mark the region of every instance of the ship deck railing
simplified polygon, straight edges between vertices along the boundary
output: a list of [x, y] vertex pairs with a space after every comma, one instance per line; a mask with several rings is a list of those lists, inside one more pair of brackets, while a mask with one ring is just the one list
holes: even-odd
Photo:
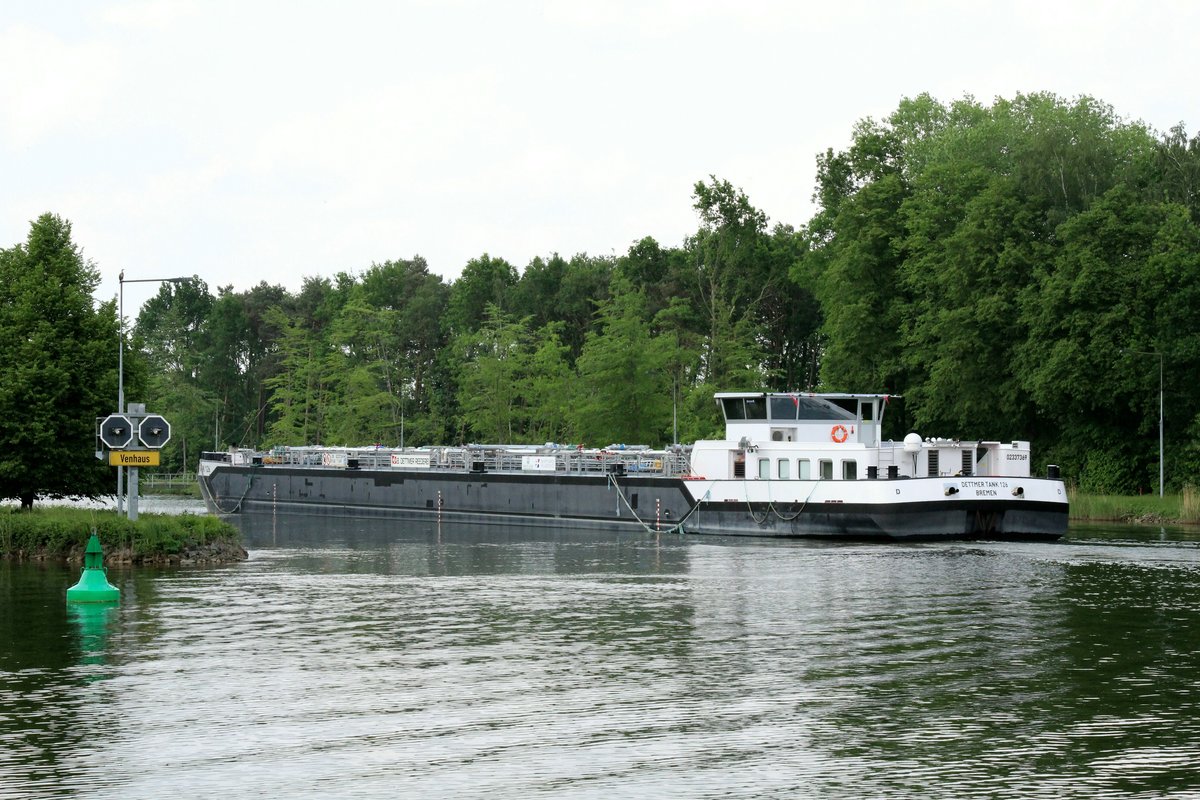
[[[657, 450], [646, 448], [610, 449], [582, 449], [577, 447], [501, 446], [480, 446], [429, 448], [335, 448], [314, 446], [275, 448], [268, 452], [237, 451], [233, 452], [204, 452], [200, 459], [227, 463], [300, 468], [337, 468], [365, 470], [407, 470], [414, 469], [451, 472], [547, 474], [564, 473], [606, 475], [650, 475], [662, 477], [679, 477], [691, 474], [688, 448]], [[525, 457], [536, 456], [539, 468], [531, 468]], [[393, 455], [402, 456], [408, 464], [393, 465]]]

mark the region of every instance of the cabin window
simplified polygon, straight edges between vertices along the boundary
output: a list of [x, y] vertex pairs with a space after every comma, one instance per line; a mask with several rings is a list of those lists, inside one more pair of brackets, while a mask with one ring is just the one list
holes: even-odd
[[809, 459], [797, 459], [798, 471], [798, 478], [801, 480], [807, 480], [811, 479], [811, 465]]
[[927, 464], [927, 475], [932, 477], [940, 475], [939, 452], [932, 449], [928, 451]]
[[857, 480], [857, 462], [854, 460], [844, 460], [842, 463], [842, 480]]
[[786, 396], [782, 397], [774, 396], [770, 398], [770, 411], [772, 420], [782, 420], [793, 421], [797, 419], [798, 406], [798, 402], [795, 398]]
[[750, 398], [745, 398], [745, 403], [746, 419], [752, 419], [763, 420], [767, 419], [767, 407], [766, 398], [762, 397], [754, 397]]
[[728, 398], [723, 400], [724, 411], [726, 420], [738, 420], [745, 419], [745, 414], [743, 402], [742, 398]]
[[770, 479], [770, 459], [763, 458], [758, 460], [758, 477], [761, 479]]
[[823, 480], [833, 480], [833, 461], [828, 459], [819, 459], [820, 478]]
[[788, 459], [780, 459], [778, 462], [778, 477], [785, 480], [790, 478], [790, 463]]
[[848, 421], [856, 419], [855, 407], [851, 407], [847, 409], [821, 398], [799, 396], [795, 396], [789, 399], [798, 407], [797, 415], [798, 419], [808, 421], [829, 420]]

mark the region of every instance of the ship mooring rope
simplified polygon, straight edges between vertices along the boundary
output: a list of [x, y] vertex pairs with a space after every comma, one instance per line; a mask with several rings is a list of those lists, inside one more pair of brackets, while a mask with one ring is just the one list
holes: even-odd
[[253, 470], [253, 464], [248, 478], [246, 489], [231, 509], [227, 511], [222, 509], [220, 503], [219, 499], [215, 493], [213, 493], [213, 503], [219, 514], [229, 514], [238, 513], [245, 498], [251, 489], [257, 473]]
[[784, 516], [775, 506], [770, 493], [770, 480], [766, 480], [768, 498], [767, 509], [761, 520], [755, 515], [748, 494], [748, 482], [743, 482], [744, 496], [748, 511], [752, 519], [760, 526], [765, 525], [773, 512], [781, 521], [788, 522], [795, 520], [805, 509], [819, 482], [814, 480], [812, 488], [798, 510], [790, 516]]
[[[684, 516], [679, 519], [677, 523], [669, 527], [656, 529], [640, 518], [624, 495], [623, 491], [613, 474], [608, 474], [609, 483], [617, 490], [618, 496], [633, 517], [647, 533], [684, 533], [683, 525], [700, 506], [703, 498], [695, 503]], [[709, 497], [706, 491], [705, 498]]]

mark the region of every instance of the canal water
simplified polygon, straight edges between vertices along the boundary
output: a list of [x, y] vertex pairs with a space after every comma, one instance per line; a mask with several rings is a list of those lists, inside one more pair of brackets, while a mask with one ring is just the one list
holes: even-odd
[[250, 559], [218, 568], [108, 569], [123, 595], [119, 608], [67, 608], [63, 595], [79, 571], [58, 565], [0, 563], [0, 798], [486, 798], [1200, 797], [1200, 543], [1181, 530], [1077, 527], [1063, 543], [839, 544], [665, 537], [310, 520], [266, 520], [245, 529]]

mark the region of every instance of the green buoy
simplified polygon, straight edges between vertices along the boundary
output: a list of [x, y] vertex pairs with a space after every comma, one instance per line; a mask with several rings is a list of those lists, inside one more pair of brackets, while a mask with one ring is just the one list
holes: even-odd
[[103, 552], [97, 535], [94, 529], [84, 552], [84, 565], [80, 580], [66, 591], [67, 601], [79, 603], [106, 603], [119, 601], [119, 589], [108, 582], [103, 564]]

